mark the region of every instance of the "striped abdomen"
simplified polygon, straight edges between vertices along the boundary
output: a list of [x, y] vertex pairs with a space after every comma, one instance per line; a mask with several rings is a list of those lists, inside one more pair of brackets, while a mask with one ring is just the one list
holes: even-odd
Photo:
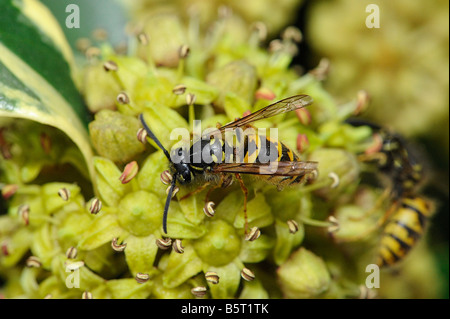
[[[269, 137], [261, 135], [247, 135], [244, 141], [244, 162], [250, 163], [267, 162], [268, 160], [282, 162], [296, 162], [300, 160], [298, 156], [288, 147], [278, 140], [269, 138]], [[297, 176], [261, 176], [259, 177], [275, 185], [280, 189], [288, 185], [295, 185], [305, 180], [305, 173]]]
[[402, 199], [400, 206], [386, 225], [381, 240], [377, 264], [380, 266], [390, 266], [403, 259], [424, 233], [426, 223], [432, 212], [427, 202], [421, 197]]

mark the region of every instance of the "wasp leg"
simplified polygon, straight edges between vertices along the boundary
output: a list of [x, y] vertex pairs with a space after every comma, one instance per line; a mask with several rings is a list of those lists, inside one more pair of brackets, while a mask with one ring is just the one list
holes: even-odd
[[212, 191], [213, 191], [218, 188], [224, 188], [228, 187], [232, 184], [233, 180], [232, 175], [226, 174], [221, 174], [220, 176], [220, 180], [213, 186], [209, 189], [206, 195], [205, 199], [205, 203], [209, 202], [209, 197]]
[[190, 192], [186, 194], [178, 200], [180, 200], [180, 201], [185, 199], [189, 198], [189, 197], [199, 193], [205, 189], [210, 185], [210, 182], [206, 182], [206, 183], [202, 185], [196, 189], [191, 192]]
[[377, 153], [368, 154], [364, 154], [358, 155], [358, 160], [362, 162], [377, 162], [377, 164], [382, 166], [386, 164], [387, 160], [386, 154], [385, 154], [381, 152], [377, 152]]
[[248, 223], [247, 210], [247, 206], [248, 190], [244, 184], [244, 183], [240, 175], [241, 174], [235, 173], [235, 177], [236, 177], [240, 184], [240, 186], [244, 194], [244, 220], [245, 218], [244, 231], [245, 235], [247, 235]]

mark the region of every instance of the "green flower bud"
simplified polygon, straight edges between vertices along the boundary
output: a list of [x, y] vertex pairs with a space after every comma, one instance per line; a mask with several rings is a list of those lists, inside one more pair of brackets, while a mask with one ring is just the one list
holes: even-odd
[[[181, 81], [186, 87], [186, 92], [189, 93], [194, 94], [196, 98], [196, 104], [201, 105], [206, 105], [211, 103], [217, 98], [218, 94], [218, 89], [214, 85], [210, 85], [203, 81], [197, 79], [193, 77], [185, 76]], [[183, 105], [186, 103], [182, 101], [182, 96], [177, 98], [177, 102], [179, 101], [182, 103], [179, 105]]]
[[367, 126], [356, 127], [349, 125], [343, 125], [334, 121], [330, 121], [322, 125], [319, 129], [320, 134], [325, 137], [327, 146], [332, 147], [338, 147], [345, 148], [351, 150], [355, 147], [354, 145], [367, 139], [371, 136], [372, 132], [371, 128]]
[[216, 220], [208, 223], [207, 227], [208, 233], [199, 239], [195, 240], [193, 243], [194, 248], [198, 256], [207, 264], [215, 266], [221, 266], [230, 263], [239, 255], [241, 247], [241, 239], [234, 228], [229, 224], [222, 220]]
[[368, 210], [356, 205], [344, 205], [346, 206], [341, 206], [336, 210], [335, 217], [339, 223], [339, 229], [331, 234], [338, 242], [360, 241], [364, 239], [374, 231], [377, 229], [377, 221], [380, 215], [378, 214], [373, 214], [370, 216], [365, 216]]
[[110, 159], [115, 162], [124, 163], [134, 159], [137, 155], [145, 150], [145, 146], [136, 139], [136, 133], [140, 127], [139, 121], [135, 117], [120, 114], [120, 113], [108, 110], [103, 110], [96, 114], [94, 121], [89, 124], [89, 129], [93, 145], [97, 152], [102, 156]]
[[241, 251], [239, 255], [239, 259], [243, 262], [248, 263], [256, 263], [261, 261], [265, 259], [272, 248], [274, 244], [273, 239], [270, 237], [262, 235], [257, 239], [253, 241], [249, 241], [243, 240], [242, 243], [242, 247]]
[[151, 191], [161, 197], [163, 199], [166, 193], [166, 188], [163, 184], [161, 180], [161, 173], [165, 171], [168, 167], [168, 162], [162, 151], [157, 151], [146, 158], [137, 176], [137, 179], [140, 189], [144, 190]]
[[39, 230], [34, 233], [32, 245], [32, 250], [33, 254], [39, 258], [42, 264], [45, 269], [49, 269], [51, 265], [51, 261], [54, 255], [59, 252], [60, 248], [57, 244], [56, 235], [54, 231], [55, 229], [53, 225], [53, 227], [49, 224], [44, 224]]
[[299, 227], [296, 233], [291, 233], [288, 223], [277, 219], [275, 222], [275, 229], [277, 237], [273, 253], [275, 262], [277, 265], [281, 265], [289, 256], [292, 250], [300, 244], [303, 240], [305, 231], [304, 230], [304, 226], [301, 222], [300, 224], [297, 223], [298, 227]]
[[122, 184], [120, 180], [121, 172], [114, 163], [110, 160], [106, 158], [97, 157], [93, 159], [96, 172], [96, 184], [100, 195], [103, 202], [104, 202], [108, 205], [113, 206], [117, 205], [119, 201], [126, 193], [130, 191], [130, 184]]
[[97, 112], [103, 109], [115, 109], [116, 105], [116, 99], [117, 93], [121, 91], [120, 84], [111, 75], [106, 72], [101, 64], [98, 64], [87, 67], [84, 73], [83, 90], [86, 103], [91, 112]]
[[192, 285], [185, 283], [173, 288], [167, 286], [163, 284], [163, 276], [159, 275], [152, 280], [154, 284], [153, 285], [152, 298], [165, 299], [190, 299], [193, 297], [191, 291]]
[[3, 267], [11, 267], [17, 264], [23, 257], [29, 249], [33, 239], [33, 235], [28, 229], [24, 228], [20, 228], [12, 234], [11, 237], [3, 239], [1, 243], [1, 249], [2, 249], [0, 261], [0, 265]]
[[94, 220], [84, 231], [81, 236], [78, 246], [80, 249], [87, 250], [91, 250], [99, 247], [104, 244], [109, 243], [115, 238], [122, 236], [125, 232], [119, 223], [116, 214], [116, 209], [110, 208], [105, 207], [102, 212], [97, 215]]
[[[220, 95], [216, 102], [219, 107], [223, 108], [225, 104], [225, 99], [228, 94], [232, 93], [241, 99], [246, 105], [250, 105], [253, 100], [257, 85], [257, 75], [255, 67], [242, 60], [238, 60], [229, 63], [209, 73], [207, 77], [207, 82], [220, 90]], [[240, 114], [236, 114], [236, 116], [242, 117], [242, 113]]]
[[330, 231], [333, 238], [338, 242], [355, 242], [369, 239], [371, 235], [379, 229], [378, 221], [384, 214], [387, 208], [386, 205], [382, 205], [378, 202], [380, 194], [373, 190], [368, 188], [359, 188], [353, 201], [355, 202], [337, 207], [332, 217], [336, 218], [339, 225], [337, 231]]
[[329, 199], [333, 199], [338, 196], [342, 197], [345, 193], [354, 190], [350, 186], [355, 186], [359, 178], [360, 168], [355, 155], [346, 151], [341, 149], [326, 148], [318, 148], [310, 154], [309, 160], [318, 162], [318, 168], [319, 174], [314, 183], [327, 185], [315, 192], [320, 196]]
[[[78, 196], [80, 192], [80, 187], [74, 184], [56, 183], [46, 183], [42, 188], [42, 193], [44, 196], [45, 209], [48, 214], [53, 214], [56, 210], [60, 209], [64, 206], [68, 205], [71, 201], [75, 202], [79, 201], [83, 205], [83, 200], [81, 196]], [[65, 202], [58, 194], [59, 190], [64, 189], [64, 188], [70, 193], [70, 197], [69, 202]]]
[[162, 221], [161, 216], [161, 212], [163, 211], [163, 207], [159, 198], [152, 193], [144, 191], [138, 191], [126, 195], [120, 202], [118, 206], [118, 219], [121, 226], [135, 236], [145, 236], [149, 235], [155, 231], [159, 230]]
[[278, 280], [283, 294], [286, 298], [313, 298], [318, 297], [328, 289], [331, 281], [330, 275], [324, 262], [322, 259], [311, 252], [302, 247], [291, 255], [289, 259], [277, 269]]
[[220, 278], [220, 284], [214, 284], [208, 283], [209, 289], [213, 298], [219, 299], [230, 298], [234, 298], [237, 291], [242, 280], [241, 279], [241, 267], [244, 267], [238, 262], [232, 262], [225, 265], [219, 267], [215, 267], [210, 265], [204, 266], [203, 272], [210, 271], [214, 271]]
[[162, 14], [158, 15], [154, 15], [147, 19], [145, 24], [144, 31], [147, 35], [149, 40], [149, 45], [142, 48], [141, 54], [151, 61], [158, 65], [162, 65], [170, 67], [173, 67], [177, 65], [180, 59], [179, 52], [180, 47], [187, 43], [186, 35], [182, 24], [178, 16], [169, 14]]
[[174, 288], [182, 284], [187, 280], [202, 271], [203, 262], [198, 257], [195, 251], [191, 241], [186, 240], [183, 244], [185, 245], [184, 253], [181, 254], [174, 252], [171, 253], [167, 263], [167, 267], [164, 269], [163, 280], [163, 286], [169, 288]]
[[269, 298], [268, 292], [265, 290], [261, 282], [261, 281], [256, 279], [250, 282], [246, 282], [244, 283], [244, 287], [239, 297], [241, 299], [265, 299]]
[[124, 250], [127, 264], [132, 274], [135, 275], [140, 272], [141, 273], [150, 273], [154, 270], [153, 265], [158, 249], [158, 247], [155, 243], [156, 237], [153, 235], [143, 237], [133, 236], [128, 236], [126, 239], [127, 248]]
[[[247, 220], [249, 225], [254, 226], [261, 228], [273, 224], [273, 216], [271, 212], [271, 207], [266, 203], [265, 196], [261, 193], [257, 193], [254, 198], [247, 202]], [[233, 226], [237, 228], [244, 228], [245, 224], [245, 220], [242, 208], [240, 213], [236, 216]]]

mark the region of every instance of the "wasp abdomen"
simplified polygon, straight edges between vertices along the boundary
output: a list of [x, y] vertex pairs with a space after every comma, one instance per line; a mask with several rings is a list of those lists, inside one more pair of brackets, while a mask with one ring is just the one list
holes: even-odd
[[424, 233], [427, 220], [432, 212], [427, 202], [421, 197], [403, 198], [400, 206], [386, 225], [381, 241], [377, 264], [380, 266], [390, 266], [403, 259]]

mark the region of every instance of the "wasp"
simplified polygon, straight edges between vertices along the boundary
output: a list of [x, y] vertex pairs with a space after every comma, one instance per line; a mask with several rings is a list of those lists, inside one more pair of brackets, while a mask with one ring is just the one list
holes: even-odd
[[[247, 218], [246, 211], [248, 191], [240, 174], [258, 175], [276, 185], [280, 189], [287, 185], [293, 185], [308, 181], [316, 176], [318, 163], [311, 161], [300, 161], [298, 156], [289, 148], [277, 139], [257, 134], [247, 134], [243, 136], [238, 133], [240, 129], [249, 128], [253, 122], [305, 107], [313, 102], [312, 98], [307, 95], [297, 95], [276, 102], [248, 115], [222, 126], [218, 126], [213, 135], [203, 135], [189, 146], [176, 147], [169, 153], [153, 133], [146, 123], [142, 113], [139, 117], [147, 134], [164, 153], [169, 162], [170, 184], [167, 191], [167, 197], [163, 214], [163, 230], [167, 235], [167, 218], [169, 206], [177, 183], [181, 185], [187, 185], [198, 182], [202, 185], [195, 191], [180, 199], [183, 199], [201, 190], [210, 185], [214, 188], [229, 186], [234, 179], [238, 180], [244, 195], [245, 234], [247, 231]], [[231, 130], [236, 130], [237, 145], [224, 135]]]
[[403, 259], [416, 244], [425, 232], [426, 225], [434, 210], [432, 204], [429, 200], [418, 194], [418, 189], [424, 178], [423, 164], [418, 159], [418, 155], [401, 135], [389, 131], [381, 126], [363, 121], [352, 121], [351, 124], [355, 126], [366, 125], [372, 128], [381, 142], [377, 151], [367, 154], [363, 154], [360, 158], [364, 161], [374, 162], [379, 172], [386, 177], [390, 184], [387, 190], [393, 202], [391, 206], [378, 223], [385, 226], [380, 242], [377, 259], [377, 263], [380, 267], [385, 266], [391, 266]]

